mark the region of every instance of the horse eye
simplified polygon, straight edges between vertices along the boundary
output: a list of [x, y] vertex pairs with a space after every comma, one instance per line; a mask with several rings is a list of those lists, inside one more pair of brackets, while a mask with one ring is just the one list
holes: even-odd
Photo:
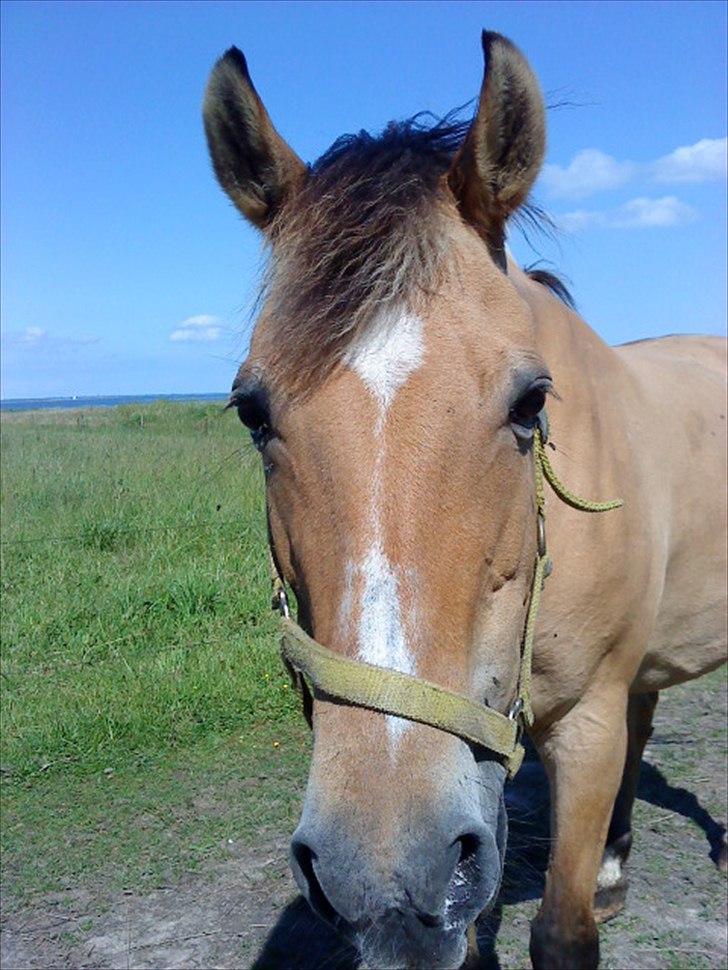
[[517, 436], [523, 438], [528, 438], [532, 437], [538, 416], [545, 406], [547, 393], [551, 385], [547, 379], [541, 379], [530, 386], [510, 410], [509, 419]]
[[264, 388], [258, 384], [251, 387], [243, 387], [235, 389], [232, 394], [229, 406], [236, 408], [240, 420], [247, 427], [250, 432], [253, 443], [257, 449], [261, 450], [273, 434], [271, 423], [268, 396]]
[[262, 408], [255, 402], [245, 400], [237, 404], [238, 415], [241, 421], [249, 429], [253, 445], [261, 451], [272, 436], [272, 430], [267, 409]]

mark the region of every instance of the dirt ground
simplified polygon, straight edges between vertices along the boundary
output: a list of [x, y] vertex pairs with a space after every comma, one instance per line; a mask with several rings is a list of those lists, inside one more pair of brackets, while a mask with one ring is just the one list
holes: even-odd
[[[350, 970], [357, 965], [345, 945], [313, 917], [295, 890], [287, 866], [287, 832], [273, 842], [243, 847], [233, 841], [225, 860], [152, 894], [112, 893], [93, 883], [44, 896], [6, 916], [2, 930], [0, 962], [4, 970], [27, 968], [256, 968]], [[726, 721], [725, 679], [713, 677], [674, 689], [661, 697], [653, 736], [646, 753], [635, 816], [635, 846], [630, 866], [631, 886], [626, 911], [602, 929], [602, 966], [609, 968], [725, 968], [728, 964], [726, 929], [726, 880], [712, 862], [725, 831], [726, 803], [725, 725]], [[496, 910], [483, 920], [479, 930], [484, 969], [528, 967], [528, 926], [540, 899], [548, 848], [548, 798], [541, 766], [531, 759], [508, 790], [511, 831], [503, 888]]]

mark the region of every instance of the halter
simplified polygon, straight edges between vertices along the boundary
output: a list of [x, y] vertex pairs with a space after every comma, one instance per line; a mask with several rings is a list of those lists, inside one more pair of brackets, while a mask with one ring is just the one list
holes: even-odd
[[533, 723], [531, 696], [533, 642], [542, 589], [553, 565], [547, 555], [545, 521], [545, 481], [561, 500], [575, 509], [586, 512], [603, 512], [623, 506], [622, 500], [595, 502], [579, 498], [559, 480], [546, 454], [547, 422], [543, 411], [534, 430], [533, 447], [536, 511], [537, 552], [528, 610], [522, 640], [517, 695], [506, 715], [423, 679], [394, 670], [341, 656], [313, 639], [291, 617], [285, 585], [271, 550], [272, 605], [281, 615], [281, 652], [283, 661], [302, 697], [304, 712], [310, 727], [313, 695], [333, 698], [339, 702], [376, 711], [432, 726], [492, 752], [502, 761], [511, 778], [515, 775], [523, 760], [524, 751], [520, 742], [522, 731]]

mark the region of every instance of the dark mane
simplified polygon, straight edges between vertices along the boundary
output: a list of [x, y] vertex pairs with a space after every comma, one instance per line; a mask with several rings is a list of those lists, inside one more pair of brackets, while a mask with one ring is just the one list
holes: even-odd
[[523, 269], [531, 279], [547, 288], [563, 303], [572, 310], [576, 310], [576, 305], [573, 297], [564, 280], [555, 273], [534, 265]]
[[377, 313], [420, 292], [433, 292], [448, 251], [444, 213], [447, 200], [441, 183], [471, 124], [456, 112], [438, 120], [422, 113], [404, 122], [390, 123], [378, 137], [365, 132], [341, 137], [311, 166], [305, 187], [284, 206], [272, 228], [273, 245], [263, 290], [267, 306], [276, 322], [274, 340], [265, 355], [274, 375], [284, 375], [289, 388], [300, 388], [325, 376], [340, 362], [350, 345]]
[[425, 120], [432, 117], [429, 112], [422, 112], [403, 122], [390, 122], [379, 136], [374, 136], [364, 130], [356, 134], [342, 135], [311, 167], [311, 172], [316, 176], [340, 164], [345, 169], [365, 170], [373, 164], [394, 190], [401, 188], [396, 179], [397, 172], [403, 170], [409, 175], [417, 174], [425, 185], [435, 189], [434, 181], [448, 169], [453, 158], [462, 143], [470, 125], [470, 120], [459, 120], [451, 114], [428, 125]]

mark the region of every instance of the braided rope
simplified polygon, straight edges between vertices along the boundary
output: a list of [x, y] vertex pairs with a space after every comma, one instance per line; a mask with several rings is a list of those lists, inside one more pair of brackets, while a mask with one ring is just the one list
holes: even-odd
[[548, 561], [548, 556], [544, 554], [537, 558], [533, 580], [531, 596], [524, 631], [519, 678], [518, 694], [523, 706], [521, 715], [526, 725], [530, 727], [533, 723], [534, 719], [531, 696], [532, 670], [532, 661], [536, 622], [546, 575], [546, 568]]
[[[536, 508], [543, 529], [545, 520], [545, 480], [549, 483], [557, 496], [566, 504], [580, 511], [596, 513], [608, 511], [623, 506], [623, 500], [619, 499], [599, 502], [581, 498], [567, 488], [557, 475], [546, 453], [541, 427], [537, 426], [534, 431], [534, 472]], [[532, 591], [524, 631], [519, 678], [519, 697], [522, 702], [522, 716], [526, 725], [530, 726], [534, 719], [531, 696], [533, 650], [536, 622], [543, 588], [550, 563], [545, 548], [545, 537], [544, 548], [540, 548], [537, 557], [532, 585]]]
[[556, 494], [564, 503], [578, 510], [586, 512], [603, 512], [618, 508], [623, 506], [623, 500], [619, 499], [601, 502], [584, 499], [579, 497], [569, 490], [558, 477], [551, 464], [546, 452], [540, 428], [537, 427], [534, 432], [534, 449], [536, 461], [536, 484], [537, 506], [539, 511], [543, 512], [543, 479], [546, 478]]

